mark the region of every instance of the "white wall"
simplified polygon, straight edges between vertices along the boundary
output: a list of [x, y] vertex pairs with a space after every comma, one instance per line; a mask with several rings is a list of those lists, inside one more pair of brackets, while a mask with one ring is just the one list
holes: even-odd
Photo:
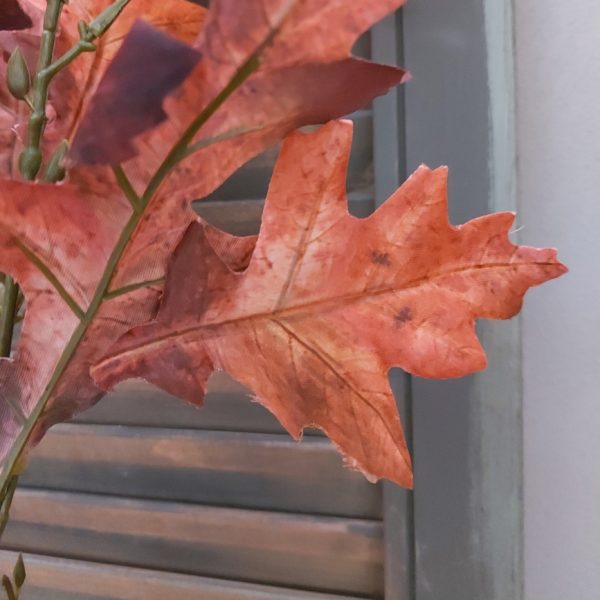
[[528, 244], [557, 246], [571, 273], [557, 281], [529, 293], [524, 315], [525, 533], [526, 600], [600, 600], [600, 0], [516, 0], [517, 90], [520, 224], [525, 227], [521, 237]]

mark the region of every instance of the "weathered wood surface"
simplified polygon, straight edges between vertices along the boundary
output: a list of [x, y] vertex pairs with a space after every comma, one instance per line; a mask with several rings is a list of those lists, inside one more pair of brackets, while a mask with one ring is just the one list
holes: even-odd
[[[96, 424], [117, 424], [156, 427], [253, 432], [260, 433], [286, 433], [272, 414], [262, 406], [253, 401], [247, 390], [223, 373], [217, 373], [210, 380], [209, 389], [204, 406], [200, 408], [189, 405], [140, 380], [125, 382], [104, 398], [94, 407], [78, 416], [74, 422]], [[321, 434], [316, 430], [306, 429], [305, 435]]]
[[[194, 207], [197, 213], [210, 223], [235, 235], [241, 236], [252, 235], [258, 233], [264, 205], [263, 199], [247, 199], [233, 200], [211, 200], [195, 203]], [[355, 216], [363, 218], [372, 213], [374, 204], [373, 197], [371, 190], [351, 192], [348, 197], [349, 212]]]
[[38, 553], [199, 575], [319, 591], [381, 597], [383, 585], [383, 559], [382, 524], [377, 521], [209, 507], [180, 503], [125, 499], [108, 496], [29, 490], [19, 490], [15, 498], [11, 520], [3, 537], [4, 549]]
[[184, 430], [96, 425], [57, 425], [34, 452], [29, 466], [21, 480], [21, 485], [42, 488], [193, 502], [226, 506], [378, 519], [381, 515], [381, 488], [371, 484], [360, 474], [342, 466], [342, 458], [326, 438], [308, 437], [298, 444], [287, 435]]
[[[359, 600], [355, 597], [324, 594], [223, 580], [104, 564], [34, 555], [25, 555], [27, 579], [21, 600], [250, 600]], [[16, 560], [17, 554], [0, 550], [0, 572], [9, 573]]]

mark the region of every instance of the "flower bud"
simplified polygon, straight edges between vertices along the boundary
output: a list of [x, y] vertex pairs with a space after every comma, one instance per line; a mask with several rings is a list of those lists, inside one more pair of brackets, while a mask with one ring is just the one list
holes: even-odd
[[15, 98], [23, 100], [30, 90], [31, 84], [31, 76], [28, 67], [20, 48], [16, 47], [9, 59], [7, 66], [7, 81], [8, 89]]
[[44, 177], [44, 181], [51, 183], [61, 182], [65, 178], [66, 172], [64, 164], [64, 160], [69, 149], [69, 143], [64, 139], [50, 158]]

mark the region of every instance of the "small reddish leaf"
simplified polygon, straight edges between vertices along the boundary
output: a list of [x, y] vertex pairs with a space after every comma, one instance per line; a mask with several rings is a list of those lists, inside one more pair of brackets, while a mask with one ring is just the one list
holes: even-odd
[[131, 141], [146, 130], [154, 127], [168, 118], [162, 107], [164, 99], [184, 81], [200, 59], [200, 54], [190, 47], [141, 21], [137, 21], [134, 25], [100, 83], [74, 139], [70, 158], [76, 162], [90, 164], [119, 164], [137, 155]]
[[271, 410], [294, 437], [299, 437], [304, 426], [317, 426], [324, 430], [358, 468], [376, 477], [385, 477], [408, 487], [412, 482], [410, 461], [386, 373], [393, 365], [424, 377], [456, 377], [484, 368], [486, 358], [473, 329], [475, 318], [509, 318], [518, 312], [526, 289], [566, 272], [553, 251], [514, 246], [507, 237], [514, 215], [505, 213], [479, 218], [457, 228], [448, 224], [445, 169], [420, 168], [374, 215], [362, 221], [347, 214], [345, 179], [351, 141], [351, 124], [337, 121], [312, 134], [292, 134], [285, 143], [270, 186], [259, 239], [247, 271], [235, 274], [213, 252], [201, 227], [192, 224], [174, 256], [157, 321], [127, 332], [93, 373], [102, 386], [110, 387], [126, 377], [141, 377], [191, 402], [201, 403], [210, 373], [222, 368], [255, 393], [258, 401]]

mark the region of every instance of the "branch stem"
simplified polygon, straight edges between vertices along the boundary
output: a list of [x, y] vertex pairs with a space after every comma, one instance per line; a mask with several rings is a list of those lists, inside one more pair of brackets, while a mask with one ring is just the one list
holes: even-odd
[[34, 80], [33, 99], [32, 97], [33, 111], [29, 120], [26, 144], [20, 159], [20, 170], [23, 177], [28, 180], [35, 180], [42, 162], [41, 153], [39, 149], [46, 121], [45, 113], [49, 86], [51, 77], [43, 76], [43, 72], [51, 65], [54, 53], [58, 22], [66, 0], [48, 0], [43, 26], [37, 72]]
[[[19, 168], [24, 180], [34, 181], [42, 165], [42, 154], [40, 148], [46, 122], [46, 107], [50, 83], [55, 76], [84, 52], [97, 50], [93, 43], [107, 31], [131, 0], [116, 0], [89, 24], [80, 23], [80, 39], [78, 43], [53, 63], [58, 25], [63, 7], [69, 0], [47, 0], [36, 75], [34, 79], [33, 94], [25, 99], [31, 110], [25, 146], [19, 161]], [[1, 469], [0, 474], [0, 537], [3, 532], [18, 479], [20, 458], [53, 391], [101, 303], [110, 283], [114, 269], [141, 215], [135, 212], [126, 226], [110, 260], [94, 299], [85, 313], [69, 296], [60, 295], [81, 320], [68, 344], [48, 384]], [[10, 356], [19, 294], [19, 287], [11, 276], [5, 275], [2, 311], [0, 318], [0, 356]], [[125, 195], [129, 198], [127, 190], [123, 189]]]
[[135, 213], [139, 212], [141, 208], [141, 200], [138, 195], [126, 174], [121, 165], [117, 165], [112, 167], [113, 172], [119, 186], [128, 200]]
[[16, 283], [13, 278], [6, 275], [4, 283], [4, 292], [2, 302], [2, 312], [0, 316], [0, 356], [9, 358], [12, 345], [15, 316], [19, 291]]
[[48, 0], [44, 21], [37, 71], [34, 81], [33, 96], [31, 100], [32, 113], [29, 120], [26, 144], [20, 159], [20, 170], [23, 177], [28, 180], [34, 180], [38, 174], [42, 161], [40, 146], [46, 122], [46, 107], [50, 83], [55, 76], [84, 52], [92, 52], [97, 49], [93, 42], [102, 36], [110, 27], [128, 4], [131, 0], [117, 0], [92, 21], [89, 25], [83, 22], [80, 23], [80, 40], [62, 56], [53, 62], [53, 58], [56, 42], [56, 34], [61, 13], [67, 0]]
[[142, 197], [142, 201], [146, 203], [152, 198], [174, 167], [182, 160], [189, 155], [188, 149], [194, 138], [207, 121], [212, 117], [233, 92], [241, 86], [259, 66], [259, 56], [257, 51], [236, 72], [228, 84], [191, 123], [171, 150], [160, 166], [148, 185]]
[[129, 3], [132, 0], [116, 0], [113, 4], [106, 8], [89, 26], [84, 23], [80, 23], [80, 40], [70, 49], [53, 63], [48, 65], [44, 70], [40, 71], [39, 76], [50, 80], [82, 54], [86, 52], [95, 52], [97, 49], [93, 42], [100, 38], [109, 28]]

